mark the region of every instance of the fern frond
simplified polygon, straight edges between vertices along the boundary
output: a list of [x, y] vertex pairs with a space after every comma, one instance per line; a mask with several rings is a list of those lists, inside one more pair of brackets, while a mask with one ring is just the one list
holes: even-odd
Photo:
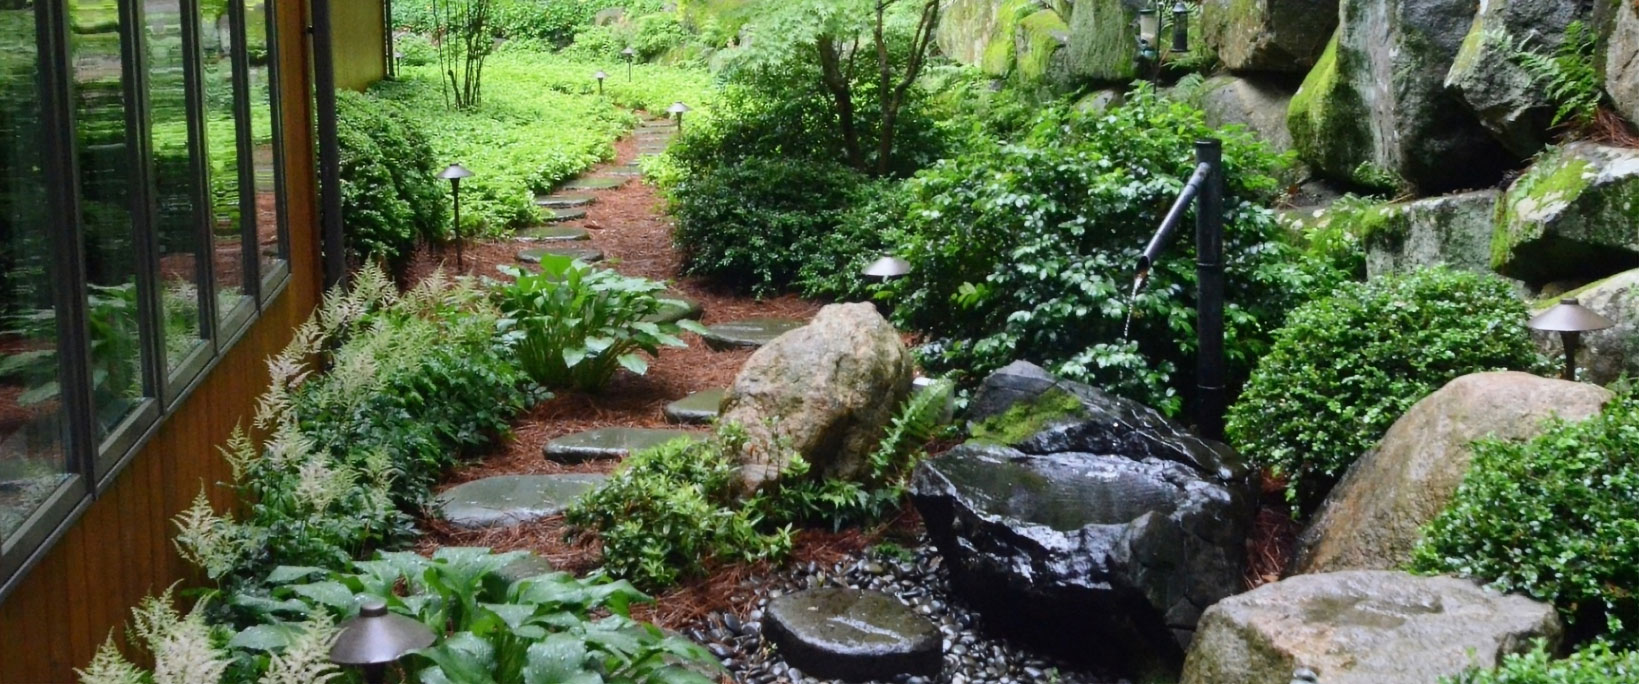
[[897, 479], [906, 475], [916, 459], [915, 455], [935, 434], [944, 421], [945, 409], [953, 395], [955, 386], [951, 380], [940, 379], [920, 391], [914, 393], [904, 402], [890, 425], [884, 438], [870, 458], [873, 473], [884, 481]]

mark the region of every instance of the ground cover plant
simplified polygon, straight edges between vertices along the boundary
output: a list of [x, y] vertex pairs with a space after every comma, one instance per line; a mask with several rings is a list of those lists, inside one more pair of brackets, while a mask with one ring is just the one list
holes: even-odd
[[442, 241], [448, 236], [449, 214], [447, 190], [435, 176], [441, 170], [425, 130], [411, 119], [408, 112], [394, 104], [349, 91], [339, 91], [337, 106], [338, 132], [342, 186], [342, 212], [350, 256], [357, 261], [378, 261], [397, 271], [410, 256], [418, 242]]
[[1626, 388], [1597, 416], [1578, 423], [1556, 423], [1530, 442], [1485, 440], [1473, 444], [1473, 464], [1449, 506], [1427, 526], [1411, 563], [1413, 570], [1468, 575], [1499, 590], [1520, 592], [1553, 604], [1559, 610], [1573, 642], [1600, 636], [1625, 649], [1639, 644], [1639, 570], [1631, 560], [1639, 549], [1639, 504], [1632, 495], [1639, 483], [1639, 459], [1632, 446], [1639, 437], [1639, 398]]
[[1252, 461], [1287, 479], [1287, 497], [1303, 511], [1312, 510], [1354, 461], [1377, 443], [1391, 425], [1418, 401], [1457, 377], [1486, 370], [1533, 370], [1540, 362], [1524, 324], [1528, 317], [1525, 307], [1506, 282], [1493, 276], [1441, 269], [1431, 269], [1359, 283], [1346, 283], [1331, 294], [1297, 308], [1275, 334], [1273, 346], [1258, 365], [1239, 400], [1229, 410], [1226, 430], [1230, 443]]
[[1441, 684], [1618, 684], [1639, 679], [1639, 652], [1612, 650], [1608, 644], [1597, 643], [1564, 659], [1554, 659], [1543, 644], [1539, 643], [1532, 652], [1525, 654], [1511, 654], [1505, 657], [1501, 665], [1494, 670], [1472, 670], [1456, 677], [1441, 678]]

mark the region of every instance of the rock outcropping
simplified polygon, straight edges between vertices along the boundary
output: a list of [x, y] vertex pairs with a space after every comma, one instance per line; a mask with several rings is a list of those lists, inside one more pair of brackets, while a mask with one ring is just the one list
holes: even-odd
[[1337, 0], [1204, 0], [1202, 10], [1202, 38], [1227, 68], [1238, 73], [1257, 72], [1305, 73], [1315, 64], [1338, 23]]
[[1507, 190], [1497, 211], [1491, 265], [1498, 273], [1536, 285], [1564, 279], [1585, 279], [1639, 267], [1639, 232], [1633, 228], [1639, 212], [1639, 150], [1581, 142], [1561, 146], [1543, 157]]

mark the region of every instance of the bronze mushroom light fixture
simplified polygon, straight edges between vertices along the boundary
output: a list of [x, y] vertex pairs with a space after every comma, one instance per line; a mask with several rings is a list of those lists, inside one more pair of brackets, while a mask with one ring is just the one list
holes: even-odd
[[608, 77], [607, 73], [601, 70], [597, 70], [593, 76], [598, 81], [598, 93], [600, 97], [604, 95], [604, 82]]
[[683, 115], [693, 110], [683, 102], [679, 101], [673, 103], [666, 111], [674, 117], [675, 117], [678, 130], [681, 131], [683, 126]]
[[456, 245], [458, 261], [458, 269], [465, 272], [464, 266], [463, 243], [461, 233], [460, 206], [460, 180], [476, 175], [458, 163], [449, 166], [438, 175], [440, 179], [448, 180], [451, 184], [453, 197], [454, 215], [454, 222], [452, 231]]
[[1562, 378], [1574, 382], [1576, 369], [1575, 355], [1579, 345], [1581, 333], [1603, 330], [1614, 326], [1616, 322], [1581, 305], [1576, 298], [1564, 298], [1556, 306], [1530, 320], [1528, 325], [1531, 329], [1549, 332], [1560, 332], [1565, 356], [1565, 364]]
[[635, 50], [631, 47], [627, 47], [620, 53], [627, 63], [628, 65], [628, 79], [630, 82], [633, 78], [633, 64], [635, 60], [636, 54]]
[[385, 681], [387, 666], [397, 661], [410, 652], [431, 646], [436, 638], [435, 633], [417, 620], [389, 613], [385, 601], [373, 597], [361, 604], [359, 616], [342, 623], [340, 632], [330, 650], [330, 661], [340, 666], [361, 668], [367, 684], [378, 684]]
[[912, 268], [909, 262], [901, 258], [893, 256], [883, 256], [866, 267], [862, 272], [864, 276], [884, 282], [909, 274]]

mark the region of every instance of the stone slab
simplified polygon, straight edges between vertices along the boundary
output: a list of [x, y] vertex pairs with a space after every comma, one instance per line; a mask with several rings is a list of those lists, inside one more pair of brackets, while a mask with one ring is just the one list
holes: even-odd
[[569, 209], [543, 209], [544, 220], [552, 223], [583, 219], [587, 216], [587, 211], [582, 208], [573, 208]]
[[520, 251], [517, 258], [521, 262], [529, 264], [538, 264], [545, 255], [567, 256], [588, 263], [595, 263], [604, 259], [604, 255], [601, 250], [589, 247], [537, 247]]
[[497, 571], [494, 574], [510, 584], [556, 571], [547, 560], [531, 552]]
[[781, 596], [768, 603], [764, 631], [788, 664], [814, 677], [852, 681], [897, 681], [904, 676], [936, 677], [942, 669], [942, 643], [939, 628], [888, 594], [841, 588], [823, 588]]
[[537, 206], [549, 209], [562, 209], [579, 208], [591, 205], [597, 200], [594, 196], [583, 194], [557, 194], [555, 195], [537, 197], [536, 202]]
[[664, 410], [666, 417], [673, 422], [684, 424], [709, 424], [717, 419], [720, 413], [722, 403], [726, 395], [726, 390], [721, 387], [697, 392], [667, 405]]
[[566, 463], [577, 463], [591, 460], [623, 458], [631, 453], [655, 447], [678, 438], [699, 439], [700, 433], [675, 429], [633, 428], [603, 428], [569, 435], [552, 440], [543, 448], [544, 456], [549, 460]]
[[570, 182], [562, 187], [567, 190], [595, 191], [616, 189], [625, 186], [631, 179], [629, 178], [586, 178]]
[[707, 344], [713, 349], [724, 350], [739, 348], [758, 348], [787, 332], [802, 327], [806, 322], [791, 319], [769, 318], [752, 318], [709, 326], [707, 334], [703, 336]]
[[554, 226], [541, 226], [520, 230], [515, 234], [518, 239], [535, 241], [548, 242], [582, 241], [590, 239], [590, 233], [585, 229], [581, 228]]
[[457, 485], [438, 496], [442, 516], [455, 526], [465, 529], [476, 529], [512, 526], [559, 514], [582, 495], [604, 482], [608, 476], [595, 474], [566, 474], [562, 475], [532, 475], [492, 477]]
[[697, 319], [703, 313], [703, 308], [699, 301], [672, 293], [665, 296], [662, 300], [662, 310], [645, 318], [646, 321], [656, 323], [673, 323], [685, 319]]

